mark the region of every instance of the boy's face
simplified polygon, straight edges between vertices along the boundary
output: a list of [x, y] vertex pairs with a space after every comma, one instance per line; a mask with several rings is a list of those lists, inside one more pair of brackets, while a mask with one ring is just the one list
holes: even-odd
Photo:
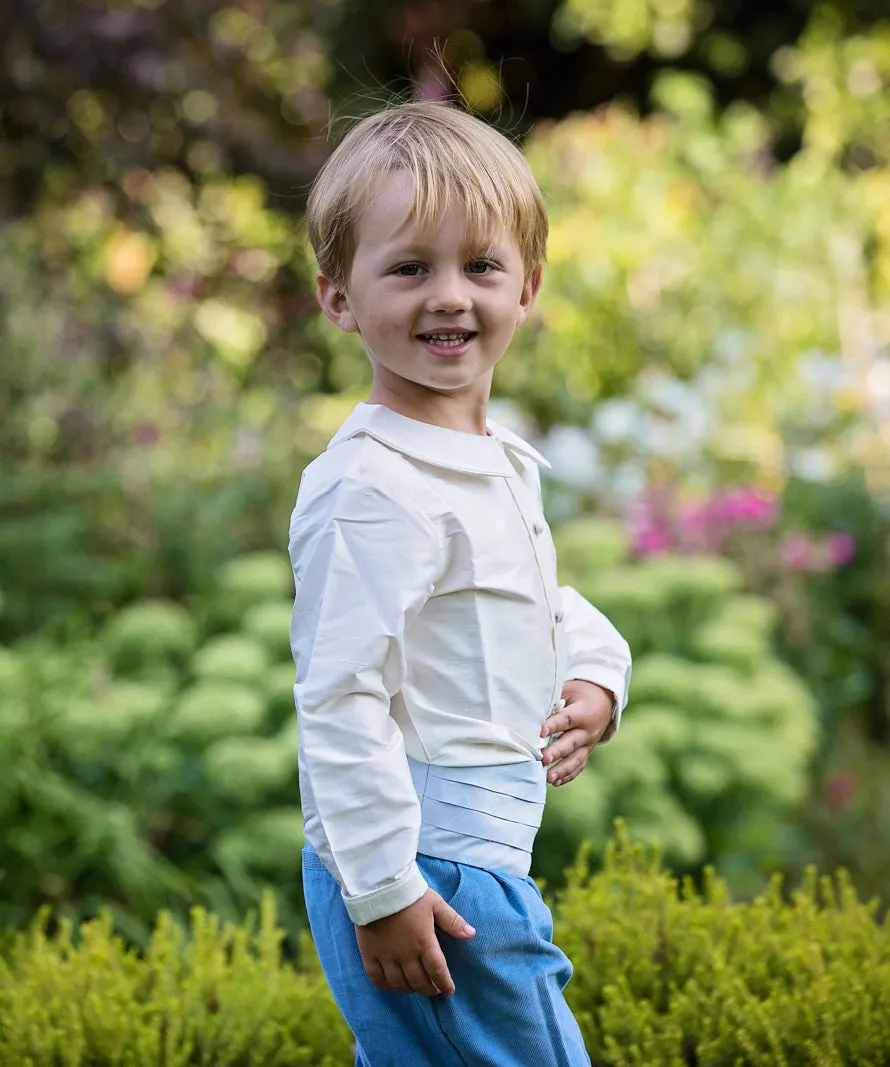
[[470, 402], [488, 398], [494, 366], [504, 354], [518, 324], [526, 318], [540, 285], [540, 268], [527, 280], [518, 246], [512, 236], [502, 232], [484, 257], [466, 245], [464, 209], [452, 205], [443, 215], [439, 229], [421, 242], [411, 219], [403, 220], [413, 195], [412, 179], [406, 172], [396, 172], [385, 178], [359, 218], [355, 253], [346, 293], [338, 292], [322, 274], [318, 278], [318, 298], [327, 316], [344, 330], [359, 332], [371, 360], [376, 382], [402, 393], [406, 387], [416, 397], [426, 392], [465, 397]]

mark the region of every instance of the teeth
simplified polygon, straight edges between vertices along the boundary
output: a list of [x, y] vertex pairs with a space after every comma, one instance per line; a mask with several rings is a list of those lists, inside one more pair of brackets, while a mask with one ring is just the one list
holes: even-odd
[[470, 335], [466, 333], [431, 333], [424, 336], [432, 340], [443, 342], [460, 342], [466, 340]]

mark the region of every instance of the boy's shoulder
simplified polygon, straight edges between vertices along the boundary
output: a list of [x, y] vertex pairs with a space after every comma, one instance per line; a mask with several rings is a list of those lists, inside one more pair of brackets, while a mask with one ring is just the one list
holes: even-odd
[[371, 432], [359, 410], [369, 405], [358, 405], [357, 409], [348, 417], [329, 443], [326, 449], [306, 466], [303, 472], [298, 499], [298, 509], [301, 502], [307, 504], [311, 498], [336, 496], [342, 500], [354, 495], [372, 494], [387, 497], [396, 502], [417, 500], [422, 490], [422, 477], [405, 455]]
[[365, 485], [374, 485], [383, 491], [397, 492], [400, 486], [411, 482], [411, 472], [404, 460], [399, 454], [368, 435], [356, 435], [329, 445], [320, 455], [305, 467], [303, 474], [303, 483], [328, 484], [335, 483], [360, 490]]

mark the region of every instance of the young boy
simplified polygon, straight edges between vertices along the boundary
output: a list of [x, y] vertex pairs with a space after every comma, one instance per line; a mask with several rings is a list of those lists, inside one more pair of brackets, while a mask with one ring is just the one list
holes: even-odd
[[626, 643], [607, 619], [570, 587], [558, 588], [554, 548], [542, 510], [539, 469], [549, 465], [532, 446], [486, 418], [493, 371], [535, 301], [545, 256], [547, 220], [540, 192], [519, 150], [486, 124], [445, 104], [411, 103], [366, 118], [342, 141], [317, 177], [308, 206], [309, 234], [319, 263], [318, 298], [325, 315], [344, 331], [358, 333], [373, 367], [373, 386], [322, 453], [305, 471], [290, 525], [289, 549], [297, 587], [292, 629], [300, 739], [299, 766], [306, 839], [302, 875], [312, 933], [330, 988], [356, 1039], [357, 1067], [572, 1067], [589, 1063], [579, 1030], [562, 996], [572, 965], [552, 941], [551, 916], [528, 872], [548, 781], [558, 787], [578, 776], [594, 745], [612, 736], [627, 698], [631, 659]]

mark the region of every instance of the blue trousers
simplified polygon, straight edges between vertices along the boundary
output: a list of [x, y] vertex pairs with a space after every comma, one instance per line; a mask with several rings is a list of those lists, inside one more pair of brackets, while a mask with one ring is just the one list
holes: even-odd
[[577, 1023], [563, 998], [563, 990], [573, 972], [569, 960], [552, 941], [552, 917], [533, 880], [418, 854], [417, 862], [428, 883], [478, 931], [469, 942], [439, 935], [456, 991], [451, 997], [377, 991], [366, 976], [356, 941], [354, 927], [344, 908], [339, 887], [308, 844], [303, 851], [303, 884], [312, 934], [330, 990], [356, 1040], [356, 1067], [586, 1067], [590, 1064]]

